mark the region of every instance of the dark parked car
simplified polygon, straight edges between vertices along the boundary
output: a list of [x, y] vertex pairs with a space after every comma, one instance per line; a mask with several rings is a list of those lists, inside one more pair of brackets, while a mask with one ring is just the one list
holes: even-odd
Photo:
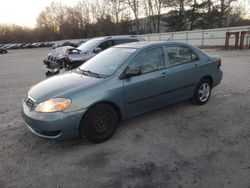
[[0, 54], [5, 54], [9, 52], [4, 48], [0, 47]]
[[55, 48], [47, 57], [44, 61], [44, 63], [47, 67], [50, 70], [46, 72], [46, 76], [50, 76], [59, 73], [61, 69], [71, 70], [79, 66], [100, 52], [112, 46], [125, 43], [142, 41], [144, 39], [143, 38], [135, 36], [109, 36], [107, 37], [100, 37], [94, 38], [84, 43], [78, 47], [77, 48], [70, 46], [66, 46], [58, 48]]
[[35, 134], [43, 138], [54, 139], [63, 139], [80, 135], [93, 143], [97, 143], [105, 141], [113, 135], [117, 127], [118, 122], [142, 113], [176, 102], [187, 99], [191, 99], [195, 103], [201, 105], [205, 104], [210, 98], [211, 90], [221, 82], [223, 73], [220, 69], [221, 61], [219, 57], [211, 57], [199, 49], [193, 46], [181, 43], [169, 42], [139, 42], [120, 45], [105, 50], [82, 65], [77, 69], [49, 78], [32, 87], [23, 101], [22, 115], [29, 129]]

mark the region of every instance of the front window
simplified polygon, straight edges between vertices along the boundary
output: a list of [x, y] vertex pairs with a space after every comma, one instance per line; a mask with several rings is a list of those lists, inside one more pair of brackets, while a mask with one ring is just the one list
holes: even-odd
[[136, 51], [136, 49], [130, 48], [110, 48], [106, 50], [97, 55], [86, 62], [82, 65], [81, 64], [80, 69], [84, 71], [88, 71], [101, 75], [107, 76], [113, 74], [123, 63], [126, 59]]
[[131, 67], [133, 70], [133, 68], [137, 68], [141, 69], [141, 72], [142, 74], [159, 70], [165, 67], [164, 54], [162, 47], [158, 47], [160, 48], [156, 48], [148, 50], [145, 51], [140, 54], [133, 63]]
[[99, 44], [102, 39], [92, 39], [84, 43], [78, 47], [76, 48], [82, 51], [83, 53], [87, 53], [92, 50]]

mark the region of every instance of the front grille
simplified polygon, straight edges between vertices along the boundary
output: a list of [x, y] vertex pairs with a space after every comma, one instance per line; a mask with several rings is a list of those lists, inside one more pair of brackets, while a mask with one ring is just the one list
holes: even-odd
[[57, 57], [49, 56], [48, 55], [48, 60], [51, 61], [57, 62]]
[[30, 109], [32, 109], [34, 106], [35, 102], [30, 98], [29, 97], [26, 101], [26, 106]]

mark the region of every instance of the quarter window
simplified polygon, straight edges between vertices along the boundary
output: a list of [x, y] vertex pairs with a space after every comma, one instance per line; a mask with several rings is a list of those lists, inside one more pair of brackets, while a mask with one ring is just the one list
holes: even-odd
[[161, 69], [165, 67], [164, 55], [163, 50], [162, 48], [156, 48], [148, 50], [147, 50], [140, 54], [136, 59], [131, 67], [132, 68], [140, 68], [141, 70], [141, 74], [146, 73], [154, 71]]
[[187, 48], [183, 47], [167, 47], [167, 52], [169, 60], [169, 65], [167, 66], [172, 66], [180, 64], [184, 64], [189, 62], [194, 61], [198, 59], [198, 56]]

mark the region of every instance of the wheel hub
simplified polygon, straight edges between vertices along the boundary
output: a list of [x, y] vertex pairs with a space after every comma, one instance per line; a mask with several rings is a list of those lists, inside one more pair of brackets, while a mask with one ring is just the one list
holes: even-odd
[[93, 127], [95, 131], [95, 132], [99, 133], [103, 133], [107, 131], [109, 127], [109, 122], [107, 118], [107, 117], [100, 115], [99, 117], [98, 115], [93, 123]]
[[210, 87], [208, 83], [204, 83], [200, 86], [199, 93], [199, 100], [203, 102], [206, 102], [204, 101], [208, 100], [210, 93]]

